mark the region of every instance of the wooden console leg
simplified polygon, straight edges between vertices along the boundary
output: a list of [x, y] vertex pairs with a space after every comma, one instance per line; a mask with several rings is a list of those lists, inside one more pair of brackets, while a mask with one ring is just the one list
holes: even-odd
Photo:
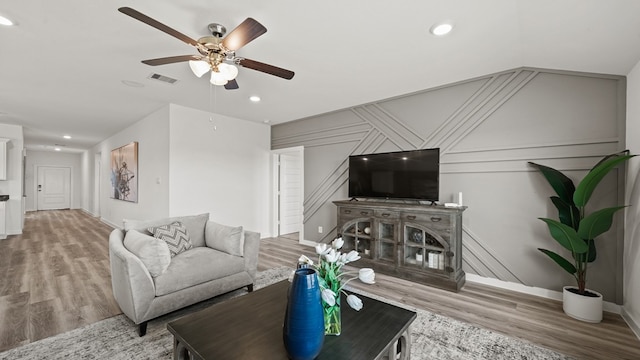
[[254, 286], [255, 285], [251, 284], [247, 286], [248, 292], [253, 292], [254, 288]]
[[147, 326], [148, 322], [146, 321], [144, 322], [139, 324], [139, 327], [138, 332], [140, 337], [144, 336], [145, 335], [147, 330]]

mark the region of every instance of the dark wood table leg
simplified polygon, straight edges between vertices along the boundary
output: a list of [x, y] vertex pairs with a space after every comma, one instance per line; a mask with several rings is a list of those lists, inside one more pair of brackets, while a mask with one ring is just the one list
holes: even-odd
[[410, 331], [408, 328], [397, 340], [390, 344], [387, 350], [386, 359], [391, 360], [410, 360], [410, 350], [411, 344]]
[[193, 358], [186, 347], [181, 343], [180, 343], [178, 339], [174, 336], [174, 360], [193, 360]]

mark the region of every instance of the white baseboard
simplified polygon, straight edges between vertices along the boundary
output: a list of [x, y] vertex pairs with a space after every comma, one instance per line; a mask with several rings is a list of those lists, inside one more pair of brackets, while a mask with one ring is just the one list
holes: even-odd
[[84, 212], [93, 217], [99, 217], [97, 216], [92, 212], [86, 209], [82, 208], [79, 209]]
[[[475, 274], [466, 274], [466, 280], [470, 282], [491, 286], [504, 289], [541, 297], [562, 301], [562, 292], [536, 287], [510, 282], [500, 280], [492, 278], [483, 277]], [[617, 314], [621, 314], [622, 307], [620, 305], [606, 301], [603, 301], [603, 310], [609, 312]]]
[[298, 242], [303, 245], [315, 247], [318, 243], [310, 240], [302, 239]]
[[100, 217], [99, 220], [102, 222], [115, 229], [116, 228], [121, 229], [121, 226], [114, 224], [104, 218]]
[[629, 326], [633, 333], [640, 339], [640, 322], [636, 320], [633, 316], [626, 311], [624, 307], [622, 307], [621, 315], [622, 317]]

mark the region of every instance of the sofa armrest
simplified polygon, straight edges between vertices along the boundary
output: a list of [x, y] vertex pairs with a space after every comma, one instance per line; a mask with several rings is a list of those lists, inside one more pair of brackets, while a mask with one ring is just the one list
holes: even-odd
[[124, 238], [124, 232], [119, 229], [114, 229], [111, 233], [109, 239], [109, 250], [111, 277], [113, 294], [122, 311], [132, 320], [137, 324], [145, 321], [145, 316], [155, 296], [155, 286], [152, 277], [140, 259], [126, 249], [123, 244]]
[[260, 233], [251, 231], [245, 230], [244, 235], [244, 243], [243, 254], [245, 262], [245, 269], [255, 281], [257, 271], [258, 259], [260, 243]]

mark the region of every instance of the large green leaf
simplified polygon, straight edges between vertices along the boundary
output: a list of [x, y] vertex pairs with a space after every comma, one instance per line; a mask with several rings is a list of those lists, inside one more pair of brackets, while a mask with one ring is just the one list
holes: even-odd
[[554, 205], [558, 211], [559, 220], [564, 224], [572, 227], [577, 230], [580, 220], [580, 216], [579, 209], [574, 205], [566, 202], [556, 196], [549, 197]]
[[551, 236], [562, 246], [573, 253], [586, 253], [588, 249], [588, 245], [579, 237], [575, 229], [558, 221], [547, 218], [538, 218], [546, 223], [547, 223]]
[[571, 179], [559, 171], [550, 167], [538, 164], [531, 162], [527, 162], [531, 165], [537, 168], [541, 172], [548, 182], [552, 187], [560, 199], [568, 203], [573, 203], [573, 198], [575, 190], [575, 186]]
[[584, 207], [589, 200], [593, 192], [601, 180], [614, 168], [621, 163], [636, 155], [623, 155], [621, 156], [613, 156], [604, 161], [589, 171], [589, 172], [578, 185], [573, 195], [573, 201], [577, 207]]
[[594, 212], [581, 220], [578, 230], [578, 234], [581, 238], [586, 240], [593, 239], [598, 236], [609, 230], [612, 224], [614, 214], [626, 206], [618, 206], [616, 207], [606, 208]]
[[577, 270], [573, 264], [561, 256], [556, 253], [549, 250], [538, 248], [538, 250], [549, 256], [552, 259], [566, 271], [571, 274], [576, 274]]
[[611, 158], [627, 155], [629, 154], [629, 150], [624, 150], [619, 152], [607, 155], [604, 157], [599, 161], [592, 167], [592, 170], [597, 167], [602, 163], [609, 160]]

